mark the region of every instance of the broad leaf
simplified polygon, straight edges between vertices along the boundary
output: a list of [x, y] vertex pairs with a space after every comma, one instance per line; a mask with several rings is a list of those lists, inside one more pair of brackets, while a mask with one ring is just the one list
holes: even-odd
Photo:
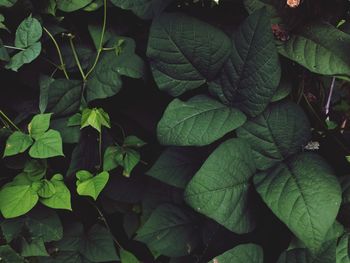
[[4, 157], [8, 156], [12, 156], [17, 154], [22, 153], [28, 149], [32, 144], [33, 142], [32, 138], [28, 135], [18, 131], [15, 131], [15, 132], [11, 134], [9, 138], [7, 140], [4, 153]]
[[2, 260], [0, 260], [4, 263], [24, 263], [25, 261], [25, 259], [18, 254], [8, 245], [3, 245], [1, 246], [0, 247], [0, 256]]
[[350, 44], [350, 36], [329, 24], [323, 23], [315, 23], [310, 25], [304, 26], [301, 30], [291, 37], [287, 42], [279, 43], [278, 49], [281, 54], [305, 67], [311, 71], [320, 74], [327, 75], [350, 76], [350, 53], [347, 48]]
[[32, 146], [29, 151], [29, 155], [33, 158], [37, 158], [42, 159], [58, 156], [64, 156], [62, 148], [62, 140], [60, 135], [59, 132], [51, 129], [46, 132], [37, 138], [33, 145]]
[[31, 62], [39, 56], [41, 51], [41, 44], [40, 42], [36, 42], [36, 43], [25, 49], [19, 52], [12, 57], [11, 58], [9, 62], [6, 66], [7, 69], [12, 69], [10, 70], [16, 71], [25, 64], [27, 64]]
[[226, 62], [220, 75], [219, 80], [226, 98], [231, 104], [240, 109], [249, 116], [253, 117], [261, 113], [266, 107], [272, 98], [280, 81], [281, 70], [273, 36], [271, 30], [271, 24], [266, 10], [262, 9], [254, 13], [248, 17], [233, 35], [232, 39], [233, 47], [230, 59]]
[[16, 0], [0, 0], [0, 7], [5, 7], [9, 8], [7, 7], [11, 7], [18, 1]]
[[258, 169], [264, 170], [270, 168], [284, 159], [294, 154], [302, 151], [303, 147], [307, 144], [311, 137], [311, 131], [310, 124], [303, 110], [297, 105], [291, 102], [282, 102], [269, 107], [260, 115], [248, 121], [236, 131], [239, 138], [247, 139], [252, 148], [256, 165]]
[[211, 261], [209, 262], [217, 263], [215, 262], [224, 263], [263, 263], [263, 259], [264, 257], [262, 248], [260, 246], [253, 244], [245, 244], [243, 245], [239, 245], [232, 249], [216, 257]]
[[317, 155], [309, 153], [304, 153], [287, 160], [287, 163], [282, 163], [267, 171], [257, 174], [254, 178], [254, 183], [258, 192], [264, 201], [279, 219], [283, 221], [296, 236], [309, 248], [314, 251], [319, 249], [323, 242], [329, 229], [333, 225], [341, 203], [341, 190], [338, 182], [331, 169], [325, 161]]
[[57, 8], [65, 12], [72, 12], [83, 8], [90, 4], [93, 0], [57, 0]]
[[102, 126], [109, 128], [111, 127], [110, 124], [110, 120], [109, 116], [104, 110], [100, 108], [97, 108], [89, 109], [88, 108], [83, 110], [81, 121], [81, 128], [83, 128], [89, 126], [93, 127], [95, 129], [101, 134], [101, 130]]
[[46, 179], [44, 179], [40, 182], [42, 183], [42, 187], [39, 189], [37, 193], [38, 193], [39, 197], [44, 198], [49, 198], [53, 196], [56, 192], [55, 187], [51, 182]]
[[186, 102], [183, 102], [178, 99], [174, 99], [167, 107], [162, 118], [158, 124], [157, 131], [158, 139], [161, 144], [169, 145], [190, 146], [201, 146], [209, 144], [219, 139], [227, 133], [239, 127], [246, 121], [246, 117], [238, 109], [230, 108], [208, 97], [201, 95], [199, 95]]
[[36, 139], [46, 132], [49, 129], [51, 117], [52, 114], [50, 113], [46, 114], [39, 114], [33, 117], [33, 118], [29, 124], [28, 127], [29, 134], [35, 139]]
[[184, 195], [185, 201], [196, 211], [213, 219], [230, 230], [237, 233], [246, 233], [254, 229], [255, 224], [250, 210], [248, 204], [249, 181], [255, 171], [255, 166], [252, 152], [248, 144], [244, 141], [240, 139], [230, 139], [219, 146], [208, 158], [186, 187]]
[[192, 217], [192, 215], [185, 210], [169, 204], [164, 204], [157, 207], [146, 222], [137, 232], [136, 240], [146, 243], [153, 253], [157, 253], [171, 257], [177, 257], [190, 254], [196, 247], [199, 241], [199, 237], [196, 228], [196, 223]]
[[105, 171], [109, 171], [114, 169], [120, 165], [122, 165], [123, 155], [124, 154], [123, 151], [122, 147], [116, 145], [114, 146], [109, 146], [106, 150], [104, 154], [103, 163], [103, 170]]
[[85, 177], [84, 173], [83, 172], [85, 171], [79, 171], [77, 174], [78, 181], [77, 182], [77, 191], [79, 195], [85, 196], [89, 196], [96, 200], [101, 192], [103, 190], [107, 183], [109, 178], [109, 173], [105, 171], [98, 174], [93, 177], [89, 178]]
[[23, 257], [42, 256], [49, 256], [49, 255], [46, 250], [44, 242], [42, 238], [35, 238], [28, 242], [23, 238], [21, 238], [21, 254]]
[[339, 241], [337, 245], [336, 252], [336, 263], [350, 263], [350, 259], [349, 240], [349, 234], [345, 234]]
[[42, 34], [42, 28], [40, 23], [37, 19], [32, 17], [33, 16], [29, 16], [29, 17], [22, 21], [20, 25], [18, 27], [16, 31], [15, 42], [15, 46], [19, 48], [26, 48], [31, 46], [34, 44], [41, 38]]
[[34, 190], [31, 185], [15, 185], [11, 186], [5, 187], [0, 190], [0, 208], [2, 215], [6, 218], [11, 218], [19, 216], [24, 214], [30, 211], [36, 204], [39, 198], [37, 194]]
[[174, 96], [178, 96], [188, 90], [194, 89], [202, 85], [208, 80], [213, 80], [230, 54], [231, 48], [231, 43], [228, 37], [220, 30], [210, 25], [191, 17], [185, 15], [171, 13], [173, 14], [164, 14], [153, 20], [148, 43], [147, 55], [150, 59], [154, 78], [159, 88], [169, 93]]

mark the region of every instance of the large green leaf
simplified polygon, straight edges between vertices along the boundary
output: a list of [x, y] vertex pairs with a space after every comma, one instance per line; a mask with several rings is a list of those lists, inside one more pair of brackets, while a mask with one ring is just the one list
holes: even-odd
[[219, 82], [222, 87], [225, 96], [230, 103], [237, 107], [250, 116], [253, 117], [261, 113], [266, 107], [272, 98], [280, 81], [281, 71], [278, 55], [271, 30], [271, 25], [266, 9], [261, 9], [248, 17], [233, 35], [232, 39], [233, 47], [230, 58], [225, 64], [219, 78]]
[[247, 143], [241, 139], [230, 139], [219, 146], [208, 158], [187, 186], [184, 195], [185, 201], [198, 212], [203, 214], [213, 219], [230, 230], [237, 233], [245, 233], [253, 230], [255, 224], [251, 212], [248, 207], [248, 192], [250, 185], [249, 181], [255, 171], [255, 165], [251, 149]]
[[289, 156], [302, 151], [303, 147], [307, 144], [311, 137], [311, 130], [309, 121], [301, 108], [297, 105], [291, 102], [283, 102], [272, 105], [265, 110], [262, 114], [248, 121], [241, 127], [237, 131], [238, 138], [239, 137], [247, 140], [251, 146], [253, 151], [255, 161], [258, 169], [264, 170], [273, 166]]
[[153, 253], [157, 253], [172, 257], [177, 257], [189, 254], [195, 249], [199, 241], [199, 236], [196, 229], [196, 224], [193, 220], [192, 215], [185, 210], [173, 205], [167, 204], [163, 204], [156, 208], [146, 222], [137, 232], [136, 240], [146, 243]]
[[4, 153], [4, 157], [8, 156], [12, 156], [17, 154], [22, 153], [28, 149], [32, 144], [33, 142], [32, 138], [28, 135], [18, 131], [15, 131], [15, 132], [11, 134], [7, 140]]
[[130, 10], [138, 16], [143, 19], [150, 19], [160, 14], [173, 0], [111, 0], [111, 1], [114, 5], [123, 9]]
[[56, 79], [55, 81], [50, 84], [49, 90], [47, 110], [48, 112], [52, 112], [56, 115], [63, 116], [75, 113], [78, 111], [80, 105], [82, 88], [82, 82], [77, 80]]
[[29, 155], [33, 158], [37, 158], [42, 159], [58, 156], [64, 156], [62, 148], [62, 140], [60, 135], [59, 132], [51, 129], [46, 132], [37, 138], [32, 146], [29, 151]]
[[197, 146], [207, 145], [219, 139], [227, 133], [242, 125], [246, 120], [246, 118], [238, 109], [230, 108], [220, 103], [215, 100], [205, 96], [199, 95], [185, 102], [175, 98], [167, 107], [162, 118], [158, 124], [157, 131], [158, 139], [161, 144], [169, 145], [190, 146], [190, 145]]
[[9, 62], [6, 66], [7, 69], [12, 69], [10, 70], [16, 71], [25, 64], [27, 64], [31, 62], [39, 56], [41, 51], [41, 44], [40, 42], [36, 42], [36, 43], [21, 51], [16, 54], [12, 57], [11, 58]]
[[258, 192], [264, 201], [278, 218], [283, 221], [296, 236], [309, 248], [314, 251], [320, 248], [325, 238], [328, 231], [334, 222], [340, 206], [341, 200], [341, 191], [339, 183], [328, 165], [322, 158], [317, 155], [309, 153], [304, 153], [289, 159], [286, 163], [282, 163], [267, 171], [257, 174], [254, 178], [254, 183]]
[[42, 34], [42, 28], [40, 23], [37, 19], [32, 17], [33, 16], [29, 16], [29, 17], [22, 21], [20, 25], [18, 27], [16, 31], [15, 42], [15, 46], [19, 48], [26, 48], [34, 44], [41, 38]]
[[320, 74], [327, 75], [350, 76], [350, 53], [347, 47], [350, 45], [350, 36], [329, 24], [323, 23], [315, 23], [302, 27], [301, 31], [292, 36], [288, 41], [279, 43], [278, 49], [281, 54], [305, 67], [311, 71]]
[[34, 190], [31, 185], [13, 185], [6, 187], [2, 188], [0, 192], [0, 208], [2, 215], [6, 218], [11, 218], [19, 216], [24, 214], [31, 210], [36, 204], [39, 198], [37, 194]]
[[210, 25], [185, 15], [171, 13], [173, 14], [164, 14], [153, 20], [149, 37], [147, 55], [150, 59], [154, 78], [159, 88], [166, 91], [174, 96], [178, 96], [188, 90], [194, 89], [202, 85], [208, 80], [213, 80], [216, 75], [228, 57], [231, 50], [231, 43], [228, 37], [221, 31]]
[[260, 246], [253, 244], [243, 244], [245, 245], [240, 245], [214, 258], [211, 262], [216, 263], [216, 262], [223, 263], [263, 263], [263, 261], [264, 257], [262, 248]]
[[93, 0], [57, 0], [57, 8], [65, 12], [72, 12], [83, 8], [90, 4]]

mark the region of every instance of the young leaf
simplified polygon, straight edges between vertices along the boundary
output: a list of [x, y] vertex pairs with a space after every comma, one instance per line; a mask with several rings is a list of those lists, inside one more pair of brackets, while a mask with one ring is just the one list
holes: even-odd
[[77, 174], [78, 181], [77, 182], [77, 191], [79, 195], [85, 196], [89, 196], [96, 200], [99, 195], [104, 188], [108, 181], [109, 177], [109, 173], [105, 171], [100, 173], [95, 176], [91, 178], [86, 177], [84, 173], [84, 176], [81, 170]]
[[81, 129], [85, 127], [90, 126], [97, 130], [100, 134], [101, 130], [101, 127], [104, 126], [108, 128], [110, 128], [110, 121], [109, 116], [103, 109], [99, 108], [95, 108], [91, 109], [88, 108], [83, 110], [81, 121]]
[[12, 57], [11, 58], [9, 62], [5, 67], [14, 71], [16, 71], [25, 64], [27, 64], [31, 62], [39, 56], [41, 52], [41, 42], [37, 42], [25, 49], [19, 52]]
[[221, 85], [225, 96], [230, 103], [251, 117], [258, 115], [264, 110], [272, 98], [280, 81], [281, 71], [278, 55], [275, 45], [269, 18], [266, 9], [261, 9], [248, 17], [234, 34], [232, 39], [233, 47], [230, 58], [225, 64], [222, 72], [219, 77], [219, 82]]
[[103, 163], [103, 170], [106, 171], [110, 171], [123, 164], [122, 162], [124, 157], [124, 152], [121, 146], [116, 145], [114, 146], [109, 146], [106, 150], [104, 154]]
[[39, 197], [44, 198], [49, 198], [53, 196], [56, 192], [55, 186], [49, 181], [47, 179], [43, 179], [45, 180], [42, 180], [42, 184], [43, 184], [41, 188], [39, 189], [37, 193], [38, 193]]
[[193, 219], [192, 215], [185, 210], [173, 205], [167, 204], [163, 204], [156, 208], [146, 222], [137, 232], [136, 240], [146, 243], [151, 250], [163, 255], [171, 257], [177, 257], [187, 255], [191, 253], [195, 249], [199, 242], [199, 238], [196, 227], [196, 223]]
[[309, 153], [304, 153], [287, 160], [287, 163], [282, 163], [267, 171], [259, 173], [254, 176], [254, 183], [257, 190], [264, 201], [279, 219], [283, 221], [289, 228], [306, 246], [312, 250], [316, 250], [320, 248], [330, 227], [333, 225], [341, 203], [341, 189], [339, 183], [328, 165], [322, 158], [317, 155]]
[[245, 244], [243, 245], [239, 245], [232, 249], [218, 256], [213, 259], [213, 262], [226, 263], [263, 263], [263, 261], [264, 257], [262, 248], [260, 246], [253, 244]]
[[60, 134], [56, 131], [51, 129], [46, 132], [37, 138], [33, 145], [32, 146], [29, 151], [29, 155], [33, 158], [37, 158], [42, 159], [58, 156], [64, 156], [62, 149], [62, 140]]
[[240, 234], [250, 232], [255, 226], [254, 219], [248, 205], [248, 196], [250, 184], [249, 181], [255, 171], [254, 159], [249, 145], [241, 139], [230, 139], [219, 146], [208, 158], [186, 187], [184, 195], [185, 201], [194, 209], [198, 212], [205, 215], [234, 232]]
[[55, 209], [61, 209], [72, 210], [71, 207], [71, 195], [69, 190], [66, 185], [65, 185], [63, 180], [63, 176], [59, 174], [57, 174], [52, 177], [50, 181], [53, 185], [55, 189], [55, 192], [51, 197], [47, 198], [40, 198], [40, 202], [46, 206]]
[[124, 176], [129, 177], [132, 171], [139, 162], [141, 157], [140, 158], [140, 153], [132, 149], [127, 149], [129, 148], [125, 149], [125, 153], [123, 161], [123, 169], [124, 167], [123, 174]]
[[33, 142], [32, 138], [28, 135], [18, 131], [15, 131], [7, 140], [4, 153], [4, 157], [8, 156], [12, 156], [17, 154], [22, 153], [28, 149], [33, 143]]
[[46, 113], [48, 114], [39, 114], [33, 117], [33, 118], [29, 124], [28, 127], [29, 134], [30, 134], [32, 138], [36, 139], [42, 135], [49, 129], [51, 117], [52, 114], [50, 113]]
[[206, 82], [214, 79], [228, 57], [231, 51], [231, 41], [222, 31], [210, 25], [191, 17], [181, 14], [171, 13], [173, 14], [164, 14], [153, 20], [148, 42], [147, 55], [150, 59], [154, 78], [159, 88], [166, 91], [174, 96], [178, 96], [187, 91], [197, 88]]
[[5, 187], [0, 190], [0, 210], [2, 214], [5, 218], [11, 218], [19, 216], [24, 214], [30, 211], [36, 204], [39, 198], [36, 192], [31, 185], [16, 185], [12, 186]]
[[139, 148], [147, 144], [145, 143], [147, 142], [145, 142], [136, 136], [132, 135], [127, 137], [126, 137], [123, 143], [123, 147], [132, 147]]
[[24, 19], [18, 27], [16, 31], [15, 42], [15, 46], [19, 48], [27, 48], [31, 46], [36, 43], [41, 38], [42, 34], [42, 28], [40, 23], [37, 19], [32, 17], [32, 16], [27, 17], [29, 18]]
[[199, 95], [186, 102], [175, 99], [170, 103], [164, 113], [162, 118], [158, 124], [157, 130], [157, 134], [159, 142], [164, 145], [193, 146], [201, 146], [209, 144], [219, 139], [227, 133], [241, 126], [246, 120], [245, 115], [238, 110], [233, 108], [230, 108], [208, 97], [201, 95]]

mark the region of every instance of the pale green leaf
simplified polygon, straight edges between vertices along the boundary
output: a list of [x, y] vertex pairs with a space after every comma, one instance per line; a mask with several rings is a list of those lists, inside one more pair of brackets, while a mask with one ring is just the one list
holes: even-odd
[[48, 114], [41, 114], [35, 115], [31, 121], [28, 125], [28, 131], [32, 138], [36, 139], [42, 135], [49, 129], [51, 117], [52, 114], [50, 113], [46, 113]]
[[122, 249], [120, 251], [120, 255], [121, 263], [140, 263], [140, 261], [130, 252], [126, 250]]
[[124, 167], [123, 174], [124, 176], [129, 177], [132, 171], [139, 162], [141, 158], [140, 153], [132, 149], [125, 149], [125, 153], [123, 161], [123, 169]]
[[62, 148], [62, 140], [60, 135], [59, 132], [51, 129], [46, 132], [37, 138], [33, 145], [32, 146], [29, 151], [29, 155], [33, 158], [37, 158], [42, 159], [58, 156], [64, 156]]
[[27, 17], [29, 18], [24, 19], [18, 27], [16, 31], [15, 42], [15, 46], [19, 48], [27, 48], [37, 43], [40, 39], [42, 35], [42, 28], [40, 23], [37, 19], [32, 17], [32, 16]]
[[12, 156], [17, 154], [22, 153], [28, 149], [32, 144], [33, 142], [32, 138], [28, 135], [18, 131], [15, 131], [15, 132], [11, 134], [9, 138], [7, 139], [5, 148], [4, 153], [4, 157], [8, 156]]
[[107, 183], [109, 178], [109, 173], [105, 171], [98, 174], [93, 177], [88, 179], [83, 178], [85, 179], [82, 181], [80, 179], [81, 177], [77, 174], [78, 179], [77, 184], [77, 191], [79, 195], [85, 196], [89, 196], [96, 200], [101, 192], [103, 190]]
[[27, 64], [31, 62], [39, 56], [41, 51], [41, 42], [37, 42], [25, 49], [19, 52], [12, 57], [11, 58], [9, 62], [5, 67], [14, 71], [16, 71], [25, 64]]
[[101, 127], [103, 126], [108, 128], [112, 127], [110, 125], [110, 121], [108, 113], [107, 113], [101, 108], [96, 108], [90, 109], [88, 108], [83, 110], [81, 121], [81, 128], [82, 128], [90, 126], [97, 130], [99, 132], [101, 132]]

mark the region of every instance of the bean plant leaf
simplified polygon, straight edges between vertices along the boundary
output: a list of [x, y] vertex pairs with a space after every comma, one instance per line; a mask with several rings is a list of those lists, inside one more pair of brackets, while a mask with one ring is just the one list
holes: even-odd
[[97, 108], [89, 109], [88, 108], [83, 111], [81, 121], [81, 128], [83, 128], [89, 126], [93, 127], [95, 129], [101, 134], [101, 130], [102, 126], [109, 128], [111, 127], [110, 125], [110, 121], [109, 116], [104, 110], [100, 108]]
[[37, 158], [42, 159], [58, 156], [64, 156], [62, 148], [62, 140], [60, 135], [59, 132], [51, 129], [46, 132], [37, 138], [32, 146], [29, 151], [29, 155], [33, 158]]
[[159, 88], [169, 93], [174, 96], [178, 96], [185, 92], [199, 87], [207, 81], [213, 80], [230, 54], [231, 48], [231, 43], [228, 37], [220, 30], [210, 25], [191, 17], [180, 14], [164, 14], [153, 20], [149, 37], [147, 55], [150, 59], [154, 78]]
[[25, 262], [25, 259], [22, 257], [8, 245], [1, 245], [0, 248], [0, 256], [3, 262], [6, 263], [21, 263]]
[[39, 137], [43, 134], [49, 129], [51, 117], [52, 114], [50, 113], [46, 114], [39, 114], [33, 117], [33, 118], [29, 124], [28, 127], [29, 135], [30, 133], [31, 137], [35, 139]]
[[350, 259], [349, 242], [349, 234], [344, 234], [340, 239], [337, 245], [336, 252], [336, 263], [350, 263]]
[[17, 1], [18, 0], [0, 0], [0, 7], [4, 7], [8, 8], [13, 6]]
[[78, 171], [77, 174], [78, 181], [77, 182], [77, 191], [79, 195], [85, 196], [89, 196], [96, 200], [101, 192], [103, 190], [107, 183], [109, 178], [109, 173], [105, 171], [102, 172], [92, 177], [86, 177], [84, 171]]
[[44, 198], [49, 198], [53, 196], [56, 192], [55, 187], [51, 182], [46, 179], [45, 179], [41, 181], [42, 183], [42, 187], [38, 190], [37, 194], [38, 192], [39, 197]]
[[[164, 204], [157, 207], [142, 227], [137, 232], [136, 240], [146, 243], [152, 252], [172, 257], [177, 257], [190, 254], [193, 249], [195, 249], [199, 241], [192, 215], [185, 210], [181, 209], [176, 206], [168, 204]], [[174, 244], [178, 244], [175, 247]]]
[[251, 212], [248, 206], [249, 181], [255, 171], [254, 161], [252, 152], [248, 144], [241, 139], [230, 139], [222, 144], [214, 150], [186, 187], [184, 195], [185, 201], [194, 209], [198, 212], [207, 216], [232, 231], [238, 233], [246, 233], [254, 229], [255, 223]]
[[350, 62], [349, 51], [345, 48], [350, 45], [350, 36], [340, 30], [329, 24], [323, 23], [314, 23], [304, 27], [289, 39], [287, 42], [279, 43], [278, 48], [279, 52], [284, 56], [300, 64], [309, 70], [316, 73], [326, 75], [349, 76], [350, 68]]
[[341, 203], [341, 189], [339, 184], [331, 169], [325, 161], [317, 155], [309, 153], [303, 153], [292, 158], [282, 163], [267, 171], [259, 173], [254, 177], [254, 183], [258, 192], [264, 201], [279, 219], [283, 221], [289, 228], [306, 246], [312, 250], [319, 249], [323, 242], [329, 229], [333, 225]]
[[140, 261], [130, 252], [126, 250], [122, 249], [120, 251], [120, 256], [121, 262], [126, 263], [140, 263]]
[[83, 8], [89, 5], [94, 0], [57, 0], [57, 8], [62, 11], [67, 12], [72, 12]]
[[198, 95], [186, 102], [175, 99], [169, 104], [162, 118], [158, 124], [157, 131], [158, 139], [161, 144], [167, 145], [190, 146], [201, 146], [209, 144], [219, 139], [227, 133], [241, 126], [246, 120], [245, 115], [236, 109], [228, 107], [208, 97], [202, 95]]
[[220, 83], [226, 98], [231, 104], [240, 109], [249, 116], [253, 117], [261, 113], [266, 107], [271, 100], [275, 92], [280, 81], [281, 71], [278, 55], [275, 45], [270, 22], [266, 9], [262, 9], [249, 16], [232, 36], [232, 42], [233, 46], [230, 58], [225, 64], [219, 78]]
[[10, 60], [10, 57], [7, 50], [3, 45], [3, 43], [1, 39], [0, 40], [0, 61], [6, 61], [6, 62]]
[[19, 48], [27, 48], [35, 44], [41, 38], [42, 34], [42, 28], [40, 23], [37, 19], [32, 17], [33, 16], [29, 16], [29, 17], [22, 21], [20, 25], [18, 27], [16, 31], [15, 40], [15, 46]]
[[7, 140], [4, 153], [4, 157], [8, 156], [12, 156], [17, 154], [22, 153], [28, 149], [33, 143], [33, 141], [31, 137], [30, 136], [19, 131], [15, 131], [15, 132], [11, 134]]
[[232, 262], [239, 263], [263, 263], [263, 259], [264, 257], [262, 248], [260, 246], [253, 244], [245, 244], [243, 245], [239, 245], [232, 249], [214, 258], [211, 262], [216, 263], [214, 262], [225, 263], [234, 263]]
[[31, 185], [14, 185], [12, 186], [5, 187], [0, 190], [0, 210], [2, 214], [5, 218], [13, 218], [24, 214], [30, 211], [37, 203], [39, 198], [36, 192]]
[[297, 105], [291, 102], [282, 102], [270, 106], [260, 115], [247, 121], [244, 125], [237, 130], [238, 137], [247, 140], [250, 144], [252, 148], [255, 161], [258, 169], [264, 170], [270, 168], [284, 159], [292, 155], [301, 151], [311, 138], [311, 131], [310, 124], [303, 110]]
[[108, 171], [112, 170], [119, 166], [120, 165], [122, 165], [122, 161], [124, 157], [123, 158], [124, 153], [122, 147], [121, 147], [117, 145], [115, 146], [109, 146], [106, 150], [104, 154], [103, 163], [103, 170]]
[[14, 71], [19, 71], [17, 70], [25, 64], [26, 64], [30, 63], [40, 55], [41, 49], [41, 42], [37, 42], [25, 49], [19, 52], [12, 57], [11, 58], [9, 62], [5, 67]]
[[48, 104], [49, 94], [49, 88], [51, 84], [52, 83], [56, 80], [46, 75], [41, 75], [39, 80], [40, 92], [39, 105], [40, 113], [44, 113], [46, 110]]
[[29, 243], [26, 239], [22, 238], [21, 241], [21, 255], [24, 257], [44, 256], [49, 256], [49, 255], [46, 250], [44, 242], [42, 238], [33, 238]]

